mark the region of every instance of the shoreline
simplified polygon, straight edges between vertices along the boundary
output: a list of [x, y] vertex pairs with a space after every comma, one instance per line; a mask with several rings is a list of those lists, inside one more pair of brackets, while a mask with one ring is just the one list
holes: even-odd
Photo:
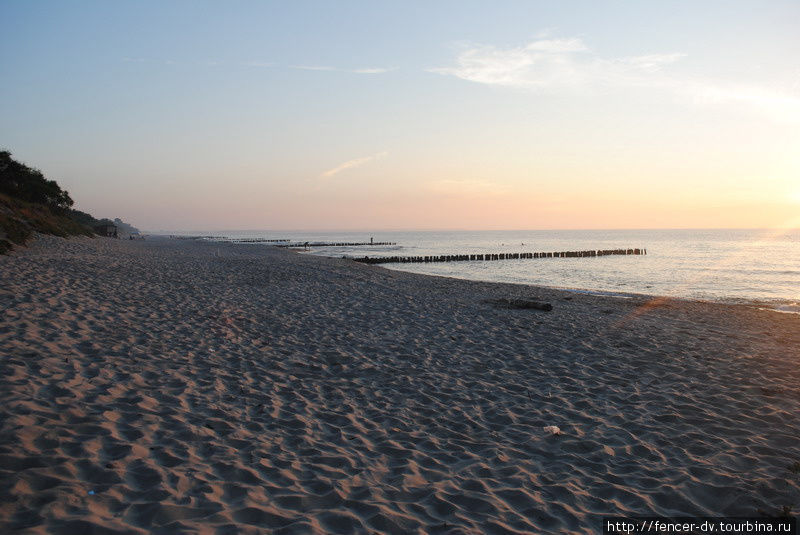
[[[594, 533], [604, 516], [768, 516], [800, 500], [800, 476], [788, 468], [800, 459], [800, 316], [744, 305], [641, 295], [626, 299], [523, 284], [485, 282], [408, 272], [261, 246], [150, 237], [144, 241], [42, 238], [0, 259], [0, 302], [7, 312], [0, 337], [0, 424], [1, 528], [44, 533], [104, 529], [122, 533], [173, 532], [308, 533]], [[497, 309], [488, 302], [500, 298], [551, 302], [551, 311]], [[548, 426], [560, 427], [561, 435], [546, 433]]]
[[[604, 297], [621, 299], [670, 300], [703, 303], [727, 306], [740, 306], [785, 314], [800, 314], [800, 306], [794, 301], [782, 298], [773, 302], [746, 298], [729, 297], [718, 300], [653, 294], [634, 292], [619, 292], [589, 288], [550, 286], [519, 282], [494, 281], [486, 279], [469, 278], [450, 275], [427, 273], [416, 271], [407, 271], [395, 264], [375, 264], [371, 267], [380, 267], [384, 269], [428, 277], [436, 277], [473, 282], [495, 284], [513, 285]], [[317, 254], [299, 249], [286, 249], [296, 254], [341, 260], [342, 257]], [[781, 310], [770, 306], [789, 306], [798, 307], [798, 310]], [[234, 245], [242, 244], [230, 242]], [[347, 256], [346, 260], [353, 260]]]
[[[562, 251], [576, 249], [603, 250], [648, 244], [651, 256], [620, 258], [605, 257], [587, 261], [579, 259], [523, 260], [489, 265], [484, 262], [404, 263], [396, 265], [399, 269], [435, 275], [453, 276], [475, 280], [519, 283], [555, 287], [661, 295], [729, 303], [748, 303], [786, 311], [800, 311], [798, 255], [796, 230], [766, 234], [757, 230], [639, 230], [625, 231], [503, 231], [427, 233], [417, 232], [380, 234], [377, 239], [387, 239], [402, 244], [397, 247], [368, 247], [362, 250], [344, 247], [312, 248], [311, 254], [358, 258], [370, 257], [466, 255], [519, 253], [523, 255], [536, 255], [536, 251]], [[265, 231], [242, 232], [227, 236], [230, 241], [257, 236], [278, 236], [301, 243], [308, 240], [331, 241], [362, 241], [369, 232], [281, 235]]]

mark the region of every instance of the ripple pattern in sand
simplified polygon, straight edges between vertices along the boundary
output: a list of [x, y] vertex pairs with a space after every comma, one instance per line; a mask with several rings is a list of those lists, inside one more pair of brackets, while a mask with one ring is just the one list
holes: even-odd
[[[175, 241], [125, 242], [43, 238], [31, 248], [0, 259], [4, 318], [0, 328], [0, 528], [38, 533], [450, 533], [594, 533], [602, 515], [768, 515], [800, 500], [800, 477], [787, 467], [800, 459], [800, 397], [796, 361], [800, 340], [797, 319], [768, 312], [706, 304], [574, 296], [555, 291], [425, 277], [258, 247]], [[483, 302], [492, 297], [533, 297], [555, 303], [553, 312], [498, 310]], [[554, 437], [542, 431], [545, 425], [558, 425], [563, 433]]]

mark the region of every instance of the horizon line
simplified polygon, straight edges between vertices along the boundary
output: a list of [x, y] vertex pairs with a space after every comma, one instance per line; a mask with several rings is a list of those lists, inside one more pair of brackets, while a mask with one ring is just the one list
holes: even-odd
[[495, 229], [456, 228], [386, 228], [382, 229], [354, 228], [327, 229], [277, 228], [221, 229], [168, 229], [144, 230], [140, 232], [161, 235], [167, 233], [175, 233], [228, 232], [317, 232], [321, 233], [348, 232], [481, 232], [538, 232], [561, 231], [629, 231], [664, 230], [693, 230], [697, 231], [710, 230], [744, 230], [751, 231], [800, 230], [796, 227], [627, 227], [623, 228], [527, 228], [515, 229], [511, 228]]

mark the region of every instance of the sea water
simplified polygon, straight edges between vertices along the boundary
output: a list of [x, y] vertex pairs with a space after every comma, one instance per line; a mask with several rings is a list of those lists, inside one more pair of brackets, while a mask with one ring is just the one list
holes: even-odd
[[800, 230], [682, 230], [584, 230], [494, 231], [334, 232], [294, 232], [248, 231], [211, 233], [233, 239], [242, 238], [287, 239], [294, 243], [315, 242], [396, 242], [389, 246], [312, 247], [308, 253], [336, 257], [414, 256], [460, 254], [548, 252], [627, 248], [646, 248], [647, 256], [610, 256], [587, 258], [557, 258], [436, 263], [417, 263], [385, 264], [387, 268], [419, 273], [477, 280], [537, 285], [620, 295], [644, 294], [761, 305], [787, 312], [800, 312]]

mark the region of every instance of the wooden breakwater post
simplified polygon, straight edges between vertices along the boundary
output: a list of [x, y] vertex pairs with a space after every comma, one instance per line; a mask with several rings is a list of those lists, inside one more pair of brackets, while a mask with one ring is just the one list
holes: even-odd
[[279, 244], [287, 243], [291, 240], [287, 239], [274, 239], [252, 238], [233, 238], [232, 240], [238, 243], [281, 243]]
[[297, 242], [295, 243], [280, 243], [275, 245], [275, 247], [341, 247], [364, 246], [392, 246], [397, 245], [396, 242]]
[[645, 248], [634, 248], [632, 249], [594, 250], [576, 251], [546, 252], [468, 254], [428, 256], [405, 256], [375, 257], [351, 258], [357, 262], [368, 264], [407, 263], [429, 263], [471, 261], [488, 261], [547, 258], [583, 258], [616, 255], [647, 255]]

